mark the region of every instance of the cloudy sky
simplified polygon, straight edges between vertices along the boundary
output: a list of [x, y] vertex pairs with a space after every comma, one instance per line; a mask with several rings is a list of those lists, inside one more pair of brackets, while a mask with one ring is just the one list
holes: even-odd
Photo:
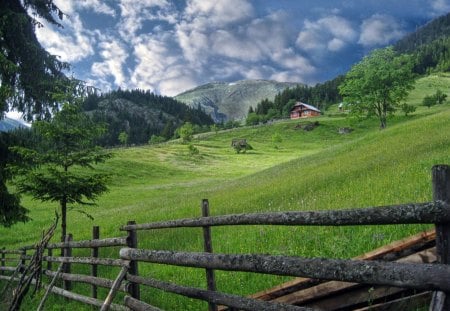
[[291, 0], [75, 0], [54, 0], [56, 4], [69, 16], [63, 20], [64, 29], [47, 26], [37, 29], [38, 39], [49, 52], [72, 64], [72, 75], [104, 91], [131, 88], [148, 89], [159, 94], [171, 96], [199, 85], [214, 81], [234, 81], [244, 79], [270, 79], [280, 81], [291, 81], [312, 84], [325, 81], [347, 71], [351, 65], [372, 49], [386, 46], [434, 18], [450, 12], [450, 0]]

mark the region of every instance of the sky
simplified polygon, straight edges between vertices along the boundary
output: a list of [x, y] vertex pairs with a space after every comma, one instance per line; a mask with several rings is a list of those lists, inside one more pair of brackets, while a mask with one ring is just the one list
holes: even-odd
[[291, 0], [103, 0], [54, 0], [55, 4], [68, 16], [62, 20], [63, 28], [58, 28], [44, 23], [44, 27], [35, 30], [42, 47], [73, 66], [69, 74], [105, 92], [119, 88], [149, 90], [157, 94], [172, 96], [200, 85], [215, 81], [230, 82], [246, 79], [262, 79], [305, 83], [311, 85], [331, 79], [349, 70], [352, 65], [372, 50], [389, 45], [434, 18], [450, 12], [450, 0]]

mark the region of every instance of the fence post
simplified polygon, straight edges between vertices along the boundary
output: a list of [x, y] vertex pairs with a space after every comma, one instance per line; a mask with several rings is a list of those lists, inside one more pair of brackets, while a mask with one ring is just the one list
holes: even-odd
[[[5, 267], [5, 247], [3, 247], [1, 253], [2, 253], [1, 260], [1, 266], [4, 267]], [[3, 274], [5, 273], [3, 269], [1, 272], [1, 275], [5, 275]]]
[[[135, 230], [127, 230], [128, 233], [126, 241], [127, 241], [127, 246], [131, 248], [137, 248], [138, 246], [137, 231]], [[128, 288], [129, 295], [136, 299], [140, 300], [140, 291], [139, 284], [131, 282]], [[136, 261], [131, 261], [130, 263], [130, 267], [128, 271], [130, 274], [138, 276], [138, 262]], [[133, 225], [137, 223], [134, 221], [128, 221], [127, 225]]]
[[26, 249], [22, 249], [21, 252], [21, 258], [20, 263], [21, 261], [21, 266], [19, 270], [22, 274], [24, 272], [26, 265], [26, 258], [25, 260], [26, 254]]
[[[52, 261], [47, 261], [47, 270], [51, 271], [52, 269]], [[53, 253], [53, 249], [49, 248], [47, 251], [48, 256], [51, 257], [52, 257]]]
[[[211, 230], [209, 226], [203, 226], [204, 247], [204, 251], [208, 253], [213, 253], [212, 244]], [[207, 289], [211, 291], [216, 291], [216, 286], [214, 270], [212, 269], [205, 269], [206, 273]], [[203, 217], [209, 217], [209, 203], [207, 199], [203, 199], [201, 208]], [[209, 306], [208, 311], [217, 311], [217, 305], [209, 301]]]
[[[92, 237], [93, 240], [98, 240], [100, 236], [100, 231], [99, 226], [93, 226]], [[91, 267], [91, 276], [96, 277], [98, 276], [98, 268], [97, 264], [92, 264]], [[99, 248], [97, 247], [92, 247], [91, 254], [92, 258], [98, 258], [99, 254]], [[92, 284], [91, 293], [92, 298], [97, 298], [97, 286]]]
[[[432, 169], [433, 199], [435, 201], [442, 201], [450, 205], [450, 166], [446, 165], [435, 165]], [[442, 264], [450, 264], [450, 223], [435, 223], [436, 235], [436, 245], [438, 262]], [[430, 310], [450, 310], [450, 293], [434, 292], [433, 295]]]
[[[64, 257], [71, 257], [72, 255], [72, 249], [68, 246], [64, 248]], [[64, 289], [69, 291], [73, 288], [72, 287], [71, 281], [65, 280], [64, 283]], [[71, 264], [69, 263], [65, 263], [64, 266], [64, 270], [63, 268], [64, 273], [66, 273], [70, 274], [71, 272]], [[73, 236], [72, 234], [68, 234], [65, 238], [65, 243], [69, 243], [73, 240]]]

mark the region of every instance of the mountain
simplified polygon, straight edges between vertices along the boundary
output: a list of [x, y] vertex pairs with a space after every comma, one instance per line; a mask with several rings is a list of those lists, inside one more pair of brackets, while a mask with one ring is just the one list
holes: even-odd
[[450, 12], [449, 14], [436, 18], [414, 32], [406, 36], [394, 45], [394, 49], [400, 53], [404, 53], [411, 54], [414, 60], [414, 72], [420, 75], [426, 74], [432, 72], [446, 72], [450, 71]]
[[0, 132], [6, 132], [14, 130], [18, 128], [24, 128], [28, 126], [23, 122], [19, 120], [13, 119], [6, 117], [0, 120]]
[[185, 103], [194, 108], [199, 107], [207, 113], [211, 115], [215, 122], [223, 122], [229, 120], [240, 120], [245, 118], [249, 110], [250, 106], [255, 107], [262, 100], [266, 99], [273, 100], [277, 94], [287, 88], [295, 87], [304, 84], [287, 82], [280, 82], [265, 80], [242, 80], [230, 83], [218, 82], [209, 83], [184, 92], [174, 97], [178, 101]]
[[92, 94], [87, 98], [83, 104], [83, 108], [85, 112], [92, 116], [93, 120], [105, 123], [107, 127], [107, 131], [99, 142], [101, 145], [112, 146], [120, 144], [118, 137], [120, 133], [125, 132], [128, 136], [128, 144], [144, 144], [148, 142], [152, 135], [165, 137], [163, 139], [169, 139], [173, 137], [175, 130], [185, 122], [189, 122], [198, 126], [210, 125], [214, 122], [205, 112], [188, 106], [170, 97], [160, 96], [147, 91], [139, 90], [118, 90], [100, 95]]

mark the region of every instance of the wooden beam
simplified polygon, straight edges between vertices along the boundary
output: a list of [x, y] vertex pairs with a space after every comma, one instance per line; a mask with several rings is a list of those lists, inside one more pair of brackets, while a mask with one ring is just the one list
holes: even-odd
[[[58, 277], [64, 280], [71, 280], [69, 281], [84, 283], [110, 289], [111, 288], [113, 284], [113, 280], [108, 279], [104, 278], [96, 277], [80, 274], [70, 274], [60, 273]], [[48, 270], [44, 270], [44, 274], [50, 277], [54, 277], [56, 273], [56, 272]], [[123, 284], [120, 288], [121, 291], [126, 292], [126, 288]], [[92, 297], [95, 298], [97, 297]]]
[[[347, 291], [354, 288], [361, 287], [361, 284], [355, 283], [334, 281], [330, 281], [309, 288], [276, 298], [275, 301], [292, 304], [303, 304], [308, 303], [308, 301], [320, 299], [331, 295], [335, 296], [344, 291]], [[428, 249], [401, 259], [397, 262], [422, 263], [430, 263], [436, 261], [436, 248]]]
[[162, 311], [162, 310], [156, 307], [150, 305], [146, 303], [134, 298], [130, 296], [125, 296], [124, 299], [124, 305], [128, 307], [132, 309], [130, 310], [137, 311]]
[[121, 270], [115, 280], [107, 296], [100, 309], [100, 311], [108, 311], [116, 294], [119, 289], [122, 282], [127, 273], [129, 266], [123, 266]]
[[[434, 229], [417, 234], [394, 242], [353, 258], [353, 259], [366, 260], [374, 260], [393, 252], [399, 252], [418, 244], [427, 243], [435, 239], [436, 234]], [[308, 278], [296, 278], [289, 281], [266, 290], [254, 294], [248, 297], [264, 300], [269, 300], [301, 290], [312, 285], [318, 284], [319, 281]]]
[[287, 256], [249, 255], [215, 254], [188, 252], [160, 251], [139, 249], [123, 248], [119, 251], [121, 258], [125, 259], [172, 265], [233, 271], [253, 272], [269, 274], [306, 277], [328, 280], [336, 280], [350, 282], [392, 286], [426, 290], [437, 289], [446, 291], [450, 290], [450, 266], [434, 264], [418, 264], [372, 261], [339, 260], [335, 259], [291, 257]]
[[238, 214], [184, 219], [143, 224], [138, 224], [122, 226], [119, 230], [143, 230], [169, 228], [184, 227], [220, 226], [231, 225], [277, 225], [330, 226], [367, 225], [409, 224], [422, 223], [433, 223], [446, 221], [450, 222], [450, 206], [442, 201], [435, 201], [437, 202], [415, 203], [397, 205], [351, 209], [299, 212], [278, 212], [246, 214]]
[[195, 299], [199, 299], [217, 304], [226, 305], [241, 310], [246, 310], [257, 311], [261, 310], [270, 311], [277, 311], [281, 310], [286, 311], [313, 311], [309, 308], [302, 307], [273, 302], [269, 302], [252, 299], [230, 294], [223, 293], [178, 285], [154, 279], [141, 277], [132, 275], [127, 275], [127, 279], [134, 282], [169, 292], [178, 294]]

